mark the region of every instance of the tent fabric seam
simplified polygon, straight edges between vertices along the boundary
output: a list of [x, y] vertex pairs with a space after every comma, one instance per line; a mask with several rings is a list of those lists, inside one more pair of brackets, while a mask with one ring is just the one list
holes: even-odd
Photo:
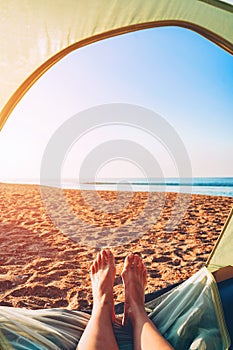
[[204, 266], [204, 268], [209, 275], [213, 283], [213, 289], [211, 289], [211, 291], [212, 297], [214, 301], [214, 305], [215, 311], [219, 326], [221, 334], [223, 334], [224, 340], [225, 343], [228, 344], [228, 340], [230, 339], [226, 324], [223, 312], [223, 309], [221, 300], [216, 282], [216, 281], [212, 273], [210, 272]]
[[199, 1], [215, 7], [229, 12], [233, 13], [233, 9], [231, 4], [228, 3], [223, 0], [199, 0]]

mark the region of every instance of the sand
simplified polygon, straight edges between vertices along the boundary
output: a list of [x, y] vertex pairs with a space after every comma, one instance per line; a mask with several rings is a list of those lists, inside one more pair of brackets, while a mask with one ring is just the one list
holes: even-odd
[[[148, 283], [146, 292], [152, 292], [189, 277], [204, 265], [219, 235], [233, 204], [233, 198], [212, 196], [196, 195], [189, 197], [172, 193], [165, 194], [153, 193], [131, 193], [101, 192], [69, 190], [59, 191], [47, 187], [42, 200], [40, 188], [34, 185], [0, 184], [0, 305], [31, 308], [29, 309], [64, 307], [69, 309], [90, 310], [92, 306], [92, 300], [89, 270], [91, 264], [101, 246], [111, 246], [116, 258], [117, 268], [114, 290], [116, 303], [124, 300], [124, 293], [120, 275], [125, 257], [129, 252], [136, 252], [142, 256], [148, 270]], [[170, 232], [167, 228], [175, 202], [178, 219]], [[177, 198], [186, 200], [177, 203]]]

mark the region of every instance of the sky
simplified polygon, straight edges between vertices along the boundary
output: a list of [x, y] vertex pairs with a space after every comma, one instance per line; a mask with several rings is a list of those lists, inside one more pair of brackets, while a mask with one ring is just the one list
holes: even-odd
[[[66, 123], [75, 115], [85, 131], [80, 137], [77, 127], [75, 140], [67, 146], [61, 168], [61, 177], [79, 179], [82, 167], [95, 158], [95, 168], [90, 167], [90, 176], [96, 179], [110, 177], [142, 177], [146, 176], [150, 156], [155, 166], [149, 176], [177, 177], [181, 175], [179, 155], [169, 145], [170, 138], [179, 139], [191, 165], [192, 177], [233, 177], [232, 151], [233, 147], [233, 56], [218, 47], [196, 33], [186, 29], [171, 27], [164, 27], [140, 31], [104, 40], [80, 49], [65, 57], [42, 76], [26, 94], [12, 113], [0, 134], [0, 158], [1, 170], [0, 181], [33, 181], [40, 178], [42, 162], [50, 144], [59, 130], [65, 130]], [[127, 126], [122, 124], [101, 126], [96, 114], [95, 127], [88, 129], [84, 110], [115, 103], [139, 106], [153, 112], [166, 122], [167, 130], [165, 141], [160, 139], [160, 130], [150, 133], [147, 129], [156, 130], [156, 126], [141, 118], [141, 128], [135, 127], [132, 114]], [[116, 140], [122, 143], [122, 150], [108, 156], [108, 152]], [[131, 160], [123, 145], [135, 145], [135, 154]], [[181, 164], [184, 169], [188, 165], [185, 161]], [[110, 121], [114, 123], [114, 117], [110, 116]], [[137, 155], [137, 146], [141, 150]], [[99, 155], [100, 149], [105, 154]]]

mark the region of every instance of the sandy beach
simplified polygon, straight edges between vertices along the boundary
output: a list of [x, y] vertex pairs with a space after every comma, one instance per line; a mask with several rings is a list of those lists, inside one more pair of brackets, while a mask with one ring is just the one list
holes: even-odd
[[[177, 198], [175, 193], [162, 194], [156, 193], [125, 193], [63, 190], [63, 204], [60, 200], [61, 190], [58, 194], [55, 189], [47, 189], [42, 201], [40, 188], [34, 185], [0, 184], [0, 206], [1, 210], [0, 225], [0, 305], [31, 308], [32, 309], [62, 307], [71, 309], [90, 310], [92, 305], [91, 289], [89, 275], [89, 268], [100, 246], [111, 246], [116, 258], [117, 268], [114, 291], [116, 303], [123, 301], [124, 296], [122, 283], [120, 275], [125, 257], [130, 251], [141, 254], [148, 269], [148, 284], [146, 292], [151, 292], [188, 278], [204, 265], [216, 241], [233, 204], [233, 198], [201, 195], [192, 195], [188, 201], [182, 218], [182, 205], [176, 211], [179, 217], [172, 230], [167, 229]], [[103, 204], [100, 209], [99, 202]]]

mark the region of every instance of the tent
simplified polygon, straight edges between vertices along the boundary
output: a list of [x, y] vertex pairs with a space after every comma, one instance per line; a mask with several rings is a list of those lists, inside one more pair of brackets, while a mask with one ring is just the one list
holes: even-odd
[[232, 209], [220, 235], [218, 240], [213, 250], [208, 259], [207, 264], [208, 269], [212, 272], [216, 271], [222, 268], [229, 266], [233, 266], [233, 256], [232, 252], [233, 242], [233, 209]]
[[[0, 53], [0, 130], [4, 125], [13, 109], [28, 90], [46, 71], [69, 53], [91, 43], [107, 38], [135, 31], [161, 26], [178, 26], [193, 30], [210, 40], [231, 54], [233, 54], [233, 1], [207, 0], [101, 0], [96, 1], [90, 0], [11, 0], [5, 1], [1, 0], [0, 5]], [[214, 250], [207, 264], [210, 271], [215, 271], [222, 267], [233, 264], [233, 256], [231, 250], [233, 242], [233, 211], [226, 224]], [[9, 321], [10, 313], [8, 309], [6, 313]], [[26, 330], [22, 328], [22, 332]]]

